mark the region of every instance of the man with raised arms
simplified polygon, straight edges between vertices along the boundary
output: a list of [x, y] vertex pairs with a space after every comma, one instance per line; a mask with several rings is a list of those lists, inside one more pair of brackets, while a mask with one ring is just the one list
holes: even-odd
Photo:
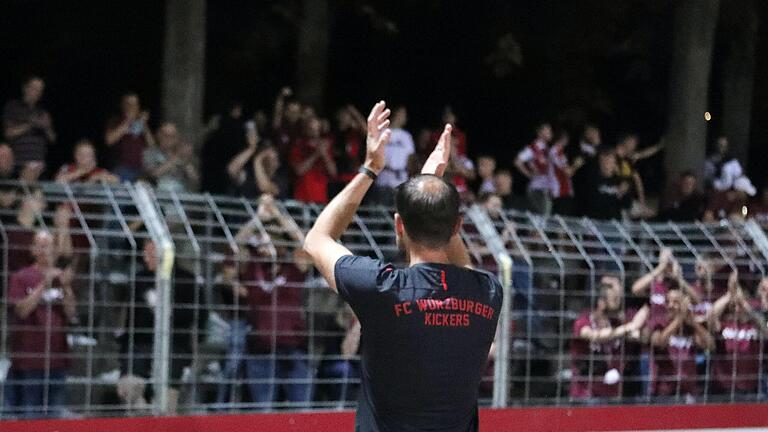
[[489, 273], [471, 269], [467, 251], [458, 234], [462, 221], [459, 211], [459, 195], [454, 186], [441, 178], [450, 159], [452, 126], [447, 123], [435, 149], [426, 162], [421, 174], [398, 186], [395, 191], [396, 212], [394, 216], [397, 244], [405, 252], [409, 266], [401, 269], [374, 259], [354, 255], [337, 241], [350, 223], [364, 196], [385, 165], [385, 147], [390, 137], [389, 120], [390, 111], [382, 100], [374, 106], [368, 118], [366, 161], [359, 173], [325, 208], [306, 237], [304, 247], [331, 288], [350, 304], [361, 323], [362, 384], [356, 421], [356, 431], [478, 431], [477, 395], [479, 383], [495, 333], [502, 300], [502, 288], [496, 277]]

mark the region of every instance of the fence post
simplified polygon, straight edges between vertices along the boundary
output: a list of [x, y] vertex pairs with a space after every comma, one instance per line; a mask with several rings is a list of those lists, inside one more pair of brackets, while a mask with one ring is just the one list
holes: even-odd
[[510, 329], [511, 313], [511, 303], [513, 294], [511, 285], [512, 271], [512, 261], [505, 248], [502, 240], [489, 217], [479, 206], [474, 205], [465, 212], [479, 231], [498, 266], [499, 272], [499, 278], [502, 284], [503, 292], [503, 301], [497, 328], [496, 347], [496, 355], [494, 369], [493, 408], [506, 407], [508, 402], [508, 393], [509, 350], [511, 339]]
[[158, 213], [153, 191], [145, 185], [139, 183], [135, 189], [134, 199], [142, 219], [149, 232], [150, 236], [155, 244], [158, 256], [158, 266], [155, 277], [156, 289], [158, 298], [155, 307], [154, 340], [152, 377], [155, 395], [153, 409], [155, 415], [165, 414], [168, 410], [168, 388], [170, 371], [171, 309], [171, 278], [174, 264], [175, 248], [169, 230], [163, 219]]

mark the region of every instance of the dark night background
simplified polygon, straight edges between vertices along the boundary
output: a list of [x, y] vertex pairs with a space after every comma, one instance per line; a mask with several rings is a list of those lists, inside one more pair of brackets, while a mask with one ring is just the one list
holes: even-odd
[[[364, 111], [377, 99], [406, 104], [411, 110], [409, 129], [415, 133], [422, 126], [436, 127], [443, 105], [452, 105], [469, 137], [470, 154], [494, 153], [503, 165], [510, 165], [515, 152], [530, 139], [536, 121], [549, 120], [576, 133], [585, 121], [597, 122], [603, 129], [605, 142], [612, 143], [620, 131], [639, 131], [643, 145], [653, 144], [666, 129], [672, 25], [671, 1], [435, 1], [332, 1], [330, 44], [325, 106], [318, 107], [320, 114], [330, 117], [335, 107], [350, 102]], [[159, 121], [164, 18], [165, 8], [162, 1], [85, 1], [69, 2], [4, 0], [0, 17], [3, 60], [0, 101], [18, 97], [20, 80], [27, 74], [40, 74], [48, 81], [44, 102], [50, 110], [60, 137], [51, 162], [67, 160], [73, 142], [82, 135], [102, 140], [105, 119], [116, 110], [119, 96], [126, 90], [136, 90], [153, 114], [153, 124]], [[279, 87], [293, 84], [296, 51], [295, 20], [290, 1], [212, 2], [208, 2], [205, 104], [206, 116], [220, 111], [225, 102], [234, 97], [242, 99], [250, 110], [271, 107]], [[768, 164], [763, 146], [768, 140], [768, 25], [762, 25], [758, 32], [749, 170], [756, 186], [765, 184]], [[717, 133], [721, 95], [719, 59], [724, 48], [718, 32], [712, 69], [710, 138]], [[656, 156], [641, 167], [648, 173], [661, 167], [661, 157]], [[659, 190], [663, 177], [646, 176], [650, 189]], [[765, 23], [768, 4], [760, 2], [761, 23]], [[506, 41], [513, 49], [499, 50], [499, 41]]]

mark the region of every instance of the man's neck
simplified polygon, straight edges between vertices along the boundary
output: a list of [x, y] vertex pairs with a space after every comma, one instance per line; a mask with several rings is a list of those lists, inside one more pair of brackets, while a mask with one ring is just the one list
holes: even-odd
[[450, 264], [450, 262], [447, 253], [441, 249], [429, 249], [421, 247], [412, 247], [408, 250], [409, 266], [426, 263], [431, 263]]

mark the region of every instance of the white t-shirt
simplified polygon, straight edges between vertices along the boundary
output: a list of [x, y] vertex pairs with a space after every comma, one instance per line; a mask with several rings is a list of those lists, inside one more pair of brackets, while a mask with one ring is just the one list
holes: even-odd
[[548, 150], [548, 146], [545, 141], [537, 139], [519, 152], [517, 157], [524, 163], [528, 165], [531, 171], [532, 177], [528, 185], [528, 190], [539, 190], [550, 191]]
[[387, 188], [394, 188], [404, 182], [408, 179], [407, 168], [407, 163], [410, 155], [414, 153], [415, 147], [412, 136], [408, 131], [399, 128], [397, 129], [392, 129], [390, 140], [385, 149], [385, 158], [386, 164], [384, 169], [379, 175], [376, 182], [376, 186]]

